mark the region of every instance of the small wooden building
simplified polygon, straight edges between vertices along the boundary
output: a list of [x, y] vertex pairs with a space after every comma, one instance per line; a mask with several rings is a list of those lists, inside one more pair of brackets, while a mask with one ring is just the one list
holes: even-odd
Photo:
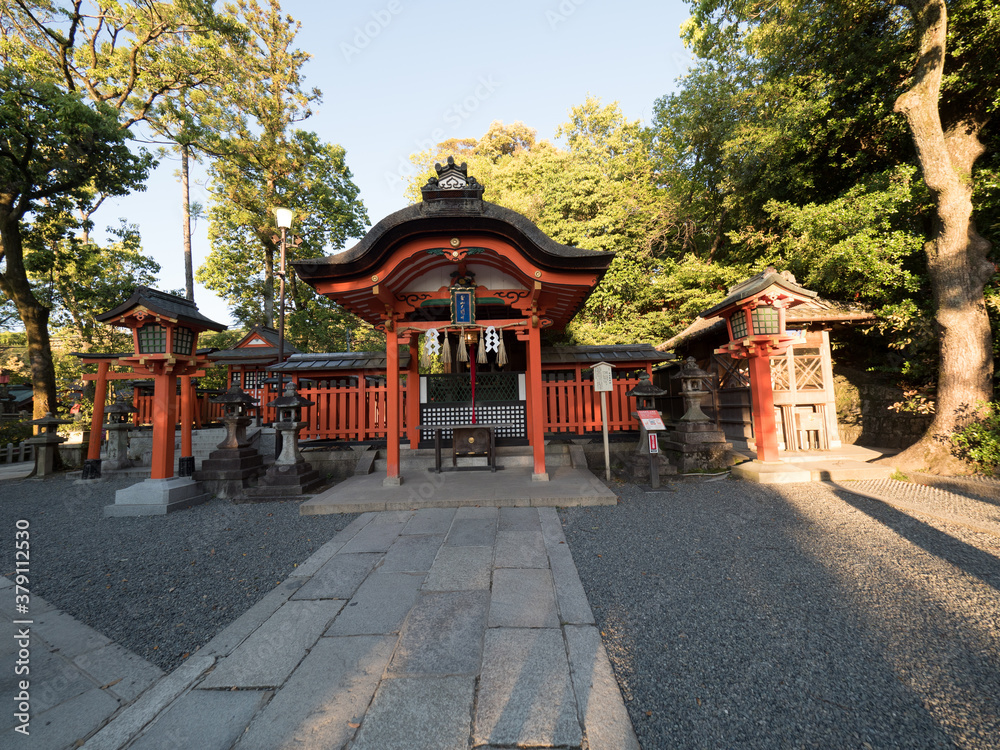
[[[263, 381], [269, 376], [269, 369], [278, 363], [278, 332], [271, 328], [255, 324], [232, 349], [216, 350], [208, 355], [209, 361], [217, 365], [225, 365], [228, 369], [228, 386], [237, 385], [254, 398], [259, 398], [263, 405], [273, 393]], [[282, 346], [285, 358], [300, 351], [286, 340]]]
[[[801, 331], [801, 338], [782, 355], [771, 358], [770, 363], [780, 450], [799, 450], [811, 447], [827, 450], [840, 448], [833, 378], [830, 333], [838, 326], [875, 322], [871, 312], [816, 298], [786, 310], [787, 329]], [[729, 441], [756, 450], [751, 414], [750, 383], [746, 360], [713, 352], [728, 341], [725, 320], [698, 318], [685, 330], [655, 348], [662, 352], [672, 351], [680, 359], [693, 355], [701, 368], [713, 375], [714, 400], [719, 423]], [[659, 377], [660, 387], [669, 388], [669, 367]], [[706, 411], [714, 404], [706, 402]]]

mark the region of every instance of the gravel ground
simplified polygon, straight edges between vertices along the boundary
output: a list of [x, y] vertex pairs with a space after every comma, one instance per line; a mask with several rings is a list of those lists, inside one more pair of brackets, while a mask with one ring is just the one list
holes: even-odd
[[219, 499], [163, 517], [103, 518], [103, 506], [113, 503], [116, 490], [134, 484], [134, 479], [83, 486], [68, 480], [0, 482], [0, 525], [8, 534], [0, 559], [0, 573], [12, 578], [15, 521], [26, 518], [30, 523], [31, 559], [30, 591], [168, 672], [258, 601], [323, 544], [354, 519], [356, 515], [298, 516], [298, 501], [235, 505]]
[[1000, 748], [1000, 507], [939, 490], [894, 481], [770, 486], [724, 480], [672, 484], [667, 492], [652, 494], [630, 485], [612, 485], [622, 498], [618, 506], [561, 510], [565, 531], [643, 748]]

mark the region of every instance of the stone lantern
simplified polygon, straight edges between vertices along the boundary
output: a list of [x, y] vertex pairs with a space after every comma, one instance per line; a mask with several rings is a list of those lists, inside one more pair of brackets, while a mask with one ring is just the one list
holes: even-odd
[[644, 371], [639, 374], [639, 383], [625, 394], [636, 399], [636, 410], [648, 410], [655, 409], [654, 398], [665, 395], [666, 391], [656, 386], [650, 381], [649, 374]]
[[35, 467], [33, 476], [37, 478], [44, 478], [50, 476], [54, 473], [54, 464], [57, 447], [67, 439], [57, 434], [58, 425], [72, 424], [71, 420], [59, 419], [53, 416], [51, 412], [47, 412], [43, 418], [29, 421], [28, 423], [39, 427], [38, 434], [24, 442], [34, 446], [36, 451], [35, 458]]
[[133, 465], [128, 456], [128, 433], [131, 426], [131, 414], [135, 413], [134, 406], [124, 393], [119, 393], [114, 404], [105, 408], [105, 414], [107, 421], [103, 426], [108, 433], [107, 448], [107, 459], [103, 464], [103, 468], [113, 471], [117, 471], [129, 468]]
[[274, 426], [281, 438], [281, 450], [274, 463], [269, 468], [256, 487], [248, 488], [245, 492], [246, 499], [254, 501], [277, 500], [302, 495], [321, 483], [320, 475], [304, 459], [299, 450], [298, 440], [299, 430], [306, 425], [301, 419], [301, 410], [316, 403], [298, 395], [295, 383], [288, 381], [283, 395], [269, 402], [268, 406], [274, 408], [277, 412]]
[[247, 438], [246, 429], [252, 421], [247, 409], [259, 402], [234, 384], [228, 391], [212, 399], [211, 403], [222, 404], [224, 408], [223, 422], [226, 429], [226, 436], [193, 475], [196, 480], [203, 483], [207, 490], [217, 497], [239, 501], [243, 499], [245, 491], [263, 470], [263, 458]]
[[699, 368], [694, 358], [688, 356], [678, 372], [672, 379], [679, 380], [681, 384], [681, 391], [685, 412], [679, 421], [693, 423], [707, 423], [711, 421], [703, 411], [701, 405], [705, 396], [709, 395], [707, 384], [711, 377], [707, 372]]
[[748, 359], [753, 423], [758, 463], [778, 463], [777, 436], [769, 358], [773, 355], [783, 353], [799, 336], [785, 329], [785, 312], [787, 308], [803, 303], [816, 296], [816, 293], [800, 287], [789, 273], [777, 273], [773, 267], [731, 289], [728, 297], [717, 305], [701, 313], [701, 317], [708, 319], [718, 317], [725, 318], [730, 341], [716, 350], [716, 354], [727, 354], [735, 359]]

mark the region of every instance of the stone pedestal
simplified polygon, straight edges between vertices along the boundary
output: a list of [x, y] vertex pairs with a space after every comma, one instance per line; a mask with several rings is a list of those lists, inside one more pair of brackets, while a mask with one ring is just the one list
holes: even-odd
[[661, 450], [667, 451], [681, 474], [703, 472], [722, 471], [729, 467], [732, 444], [726, 441], [725, 433], [716, 429], [713, 423], [681, 423], [664, 435], [666, 439], [661, 442]]
[[186, 508], [209, 500], [211, 496], [196, 482], [189, 478], [174, 477], [166, 479], [149, 479], [116, 492], [115, 504], [104, 507], [104, 516], [132, 516], [161, 515]]
[[203, 461], [200, 469], [193, 474], [193, 480], [203, 483], [206, 490], [214, 496], [226, 499], [241, 499], [245, 491], [263, 471], [263, 458], [256, 449], [248, 446], [236, 448], [221, 448], [212, 452], [209, 457]]
[[[649, 440], [649, 433], [640, 421], [640, 439], [635, 449], [625, 462], [629, 477], [634, 483], [647, 484], [652, 482], [650, 462], [650, 455], [648, 450]], [[659, 453], [654, 454], [655, 465], [658, 466], [660, 478], [671, 475], [676, 474], [676, 469], [670, 462], [664, 451], [662, 439], [665, 433], [658, 431], [658, 437], [661, 438], [659, 445]]]
[[33, 478], [47, 478], [55, 474], [54, 467], [56, 454], [59, 444], [64, 443], [66, 439], [54, 433], [43, 433], [25, 441], [34, 447], [36, 456]]
[[128, 456], [128, 435], [131, 425], [126, 423], [110, 423], [104, 425], [108, 435], [106, 452], [108, 457], [102, 462], [102, 470], [114, 472], [130, 468], [134, 465]]
[[260, 480], [257, 486], [247, 488], [242, 499], [247, 502], [257, 502], [286, 499], [303, 496], [322, 484], [322, 477], [304, 459], [299, 451], [298, 440], [298, 432], [305, 424], [301, 422], [283, 422], [274, 423], [282, 447], [274, 463]]

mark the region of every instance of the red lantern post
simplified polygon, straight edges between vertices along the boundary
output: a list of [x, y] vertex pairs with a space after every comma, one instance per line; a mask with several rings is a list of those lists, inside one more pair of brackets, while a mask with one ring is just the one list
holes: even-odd
[[730, 339], [727, 344], [715, 350], [715, 354], [727, 354], [735, 359], [747, 359], [750, 377], [752, 418], [757, 450], [757, 460], [764, 463], [778, 461], [777, 429], [774, 414], [774, 402], [769, 360], [772, 355], [783, 353], [798, 337], [797, 333], [786, 331], [785, 310], [815, 297], [816, 293], [798, 286], [791, 274], [780, 274], [770, 267], [762, 273], [734, 287], [724, 301], [700, 314], [707, 319], [719, 317], [725, 318]]

